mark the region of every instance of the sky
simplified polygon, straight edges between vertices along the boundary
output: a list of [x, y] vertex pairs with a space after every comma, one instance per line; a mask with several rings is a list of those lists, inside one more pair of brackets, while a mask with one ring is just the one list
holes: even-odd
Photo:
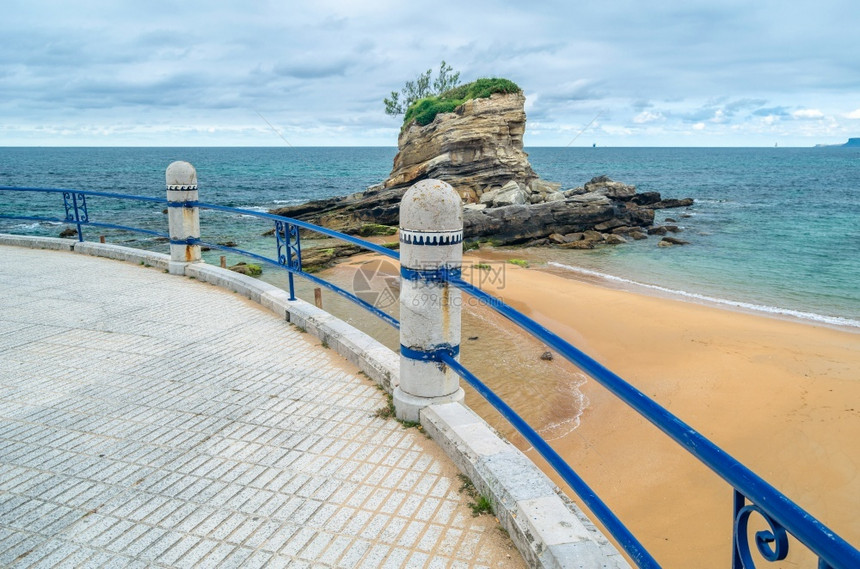
[[504, 77], [517, 83], [526, 95], [526, 146], [812, 146], [819, 143], [835, 144], [860, 135], [860, 3], [855, 0], [607, 0], [490, 2], [485, 0], [417, 2], [387, 0], [243, 1], [4, 0], [0, 30], [0, 146], [396, 146], [401, 119], [384, 114], [383, 99], [428, 68], [438, 69], [442, 59], [460, 73], [462, 82], [484, 77]]

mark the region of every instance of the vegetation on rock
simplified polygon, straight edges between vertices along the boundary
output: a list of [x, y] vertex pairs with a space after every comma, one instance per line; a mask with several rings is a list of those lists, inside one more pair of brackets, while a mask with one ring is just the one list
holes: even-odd
[[459, 86], [436, 95], [428, 96], [416, 101], [409, 106], [405, 113], [404, 126], [409, 125], [414, 121], [423, 126], [432, 122], [438, 114], [452, 112], [458, 107], [470, 99], [487, 98], [496, 93], [508, 94], [521, 92], [520, 88], [510, 80], [498, 78], [482, 78], [471, 83]]
[[428, 69], [425, 73], [419, 75], [415, 81], [407, 81], [401, 92], [392, 91], [390, 98], [384, 98], [385, 110], [386, 114], [397, 116], [405, 113], [413, 103], [423, 98], [443, 93], [457, 86], [459, 82], [460, 72], [453, 72], [453, 68], [443, 60], [440, 65], [439, 72], [435, 80], [431, 83], [432, 69]]
[[345, 243], [335, 245], [332, 247], [315, 247], [306, 249], [302, 251], [302, 270], [307, 273], [314, 273], [329, 267], [333, 265], [338, 259], [346, 257], [362, 252], [364, 250], [355, 245]]
[[373, 223], [364, 223], [358, 230], [358, 235], [363, 237], [374, 236], [389, 236], [397, 233], [397, 229], [398, 228], [386, 225]]
[[232, 271], [242, 274], [254, 277], [260, 276], [263, 272], [261, 266], [254, 264], [241, 262], [237, 264], [227, 268]]

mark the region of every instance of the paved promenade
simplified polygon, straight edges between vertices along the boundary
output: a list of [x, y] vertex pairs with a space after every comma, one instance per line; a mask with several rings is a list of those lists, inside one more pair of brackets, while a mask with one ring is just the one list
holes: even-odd
[[207, 284], [141, 266], [77, 254], [0, 246], [0, 566], [7, 567], [467, 567], [524, 567], [523, 562], [492, 516], [473, 517], [453, 464], [419, 431], [373, 416], [386, 403], [382, 392], [346, 361], [311, 337], [242, 297]]

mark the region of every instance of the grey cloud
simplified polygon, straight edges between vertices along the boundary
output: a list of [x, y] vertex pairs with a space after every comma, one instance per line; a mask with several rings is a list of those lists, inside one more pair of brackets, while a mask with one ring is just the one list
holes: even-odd
[[300, 79], [316, 79], [344, 75], [352, 65], [352, 62], [344, 60], [321, 64], [312, 62], [313, 58], [308, 56], [306, 61], [301, 61], [278, 65], [273, 70], [275, 74]]
[[604, 98], [607, 94], [596, 87], [597, 85], [587, 82], [573, 82], [575, 83], [562, 84], [539, 92], [539, 98], [538, 100], [540, 104], [553, 103], [564, 103], [577, 101], [598, 100]]
[[643, 111], [659, 114], [676, 127], [719, 118], [736, 126], [753, 117], [786, 116], [808, 104], [830, 116], [857, 107], [856, 94], [860, 89], [860, 40], [853, 28], [860, 10], [852, 0], [828, 0], [814, 10], [778, 1], [709, 0], [591, 3], [553, 2], [499, 7], [483, 0], [467, 4], [441, 1], [431, 13], [418, 4], [352, 3], [258, 4], [251, 10], [238, 1], [218, 3], [191, 0], [175, 6], [94, 1], [92, 11], [31, 0], [0, 23], [4, 41], [0, 54], [0, 124], [98, 124], [101, 115], [110, 115], [114, 125], [144, 116], [153, 123], [185, 112], [211, 116], [244, 116], [257, 107], [273, 121], [299, 117], [307, 128], [342, 126], [364, 135], [356, 125], [391, 128], [393, 145], [398, 125], [382, 112], [382, 98], [443, 58], [468, 79], [494, 75], [514, 79], [531, 97], [528, 114], [545, 132], [587, 122], [601, 109], [600, 124], [622, 127]]
[[702, 106], [702, 107], [686, 112], [666, 112], [664, 114], [688, 123], [696, 123], [712, 119], [715, 115], [719, 107], [709, 106]]
[[746, 98], [732, 100], [728, 100], [725, 96], [708, 101], [699, 107], [685, 112], [673, 111], [663, 111], [664, 115], [689, 123], [695, 123], [710, 120], [720, 116], [723, 120], [735, 118], [744, 111], [753, 109], [750, 114], [758, 115], [758, 109], [768, 101], [762, 99]]
[[770, 116], [787, 117], [791, 115], [789, 111], [786, 107], [780, 106], [775, 107], [763, 107], [755, 110], [751, 114], [755, 116]]
[[726, 115], [732, 116], [741, 111], [747, 109], [760, 107], [768, 102], [763, 99], [744, 98], [730, 102], [723, 106], [723, 109]]

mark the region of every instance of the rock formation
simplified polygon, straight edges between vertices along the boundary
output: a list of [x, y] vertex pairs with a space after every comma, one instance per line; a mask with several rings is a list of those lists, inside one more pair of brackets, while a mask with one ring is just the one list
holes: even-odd
[[523, 150], [523, 137], [526, 121], [524, 109], [525, 98], [521, 92], [509, 94], [494, 94], [487, 98], [469, 100], [450, 113], [442, 114], [425, 127], [414, 123], [402, 129], [398, 141], [398, 150], [391, 173], [383, 185], [385, 189], [407, 187], [422, 179], [431, 178], [445, 181], [452, 185], [467, 203], [476, 202], [483, 192], [501, 188], [512, 181], [524, 186], [539, 178], [528, 162], [527, 155]]
[[661, 200], [658, 192], [636, 193], [635, 187], [616, 182], [603, 175], [592, 179], [582, 187], [552, 194], [550, 198], [540, 203], [527, 205], [523, 202], [494, 208], [481, 205], [464, 207], [464, 236], [472, 241], [486, 240], [499, 244], [557, 245], [569, 248], [590, 248], [599, 243], [616, 244], [626, 242], [624, 235], [641, 240], [652, 232], [664, 234], [668, 231], [679, 230], [676, 226], [653, 228], [654, 210], [669, 207], [680, 207], [692, 205], [692, 199], [674, 200]]
[[276, 214], [301, 219], [354, 235], [369, 223], [397, 226], [400, 200], [407, 188], [421, 179], [432, 178], [448, 182], [459, 192], [464, 203], [464, 237], [471, 241], [484, 240], [499, 244], [555, 245], [573, 248], [590, 248], [596, 243], [623, 243], [627, 238], [644, 239], [653, 230], [654, 208], [691, 206], [692, 200], [662, 200], [658, 192], [637, 193], [635, 187], [616, 182], [604, 176], [594, 178], [580, 187], [562, 191], [560, 184], [541, 180], [531, 167], [522, 146], [525, 127], [524, 96], [519, 92], [469, 100], [448, 113], [440, 113], [425, 127], [414, 123], [404, 127], [398, 139], [399, 150], [390, 175], [385, 182], [359, 193], [273, 210]]
[[853, 148], [860, 147], [860, 137], [856, 137], [852, 138], [849, 138], [847, 142], [842, 144], [816, 144], [815, 147], [842, 147]]
[[[368, 223], [397, 225], [400, 199], [408, 187], [422, 179], [432, 178], [446, 181], [454, 187], [466, 203], [476, 203], [485, 194], [490, 194], [483, 203], [494, 207], [516, 203], [536, 203], [561, 186], [540, 180], [529, 164], [527, 155], [523, 150], [523, 135], [525, 128], [524, 96], [520, 93], [494, 94], [489, 97], [466, 101], [452, 112], [438, 115], [430, 124], [423, 126], [413, 123], [403, 128], [398, 139], [398, 150], [390, 175], [383, 183], [349, 196], [318, 200], [301, 205], [277, 209], [273, 213], [301, 219], [353, 234], [359, 226]], [[500, 193], [499, 200], [491, 200]]]

